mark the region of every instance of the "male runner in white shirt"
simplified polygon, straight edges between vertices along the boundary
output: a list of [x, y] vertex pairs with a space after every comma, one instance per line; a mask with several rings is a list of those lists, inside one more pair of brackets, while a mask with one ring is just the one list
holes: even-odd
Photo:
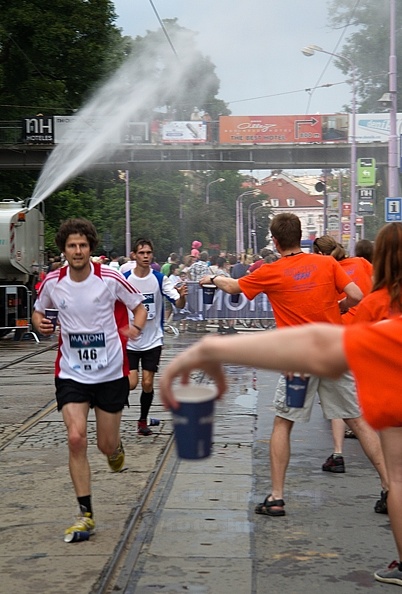
[[136, 389], [139, 379], [139, 366], [140, 360], [142, 367], [142, 390], [140, 398], [140, 415], [137, 428], [138, 434], [147, 437], [153, 433], [147, 424], [147, 419], [154, 395], [154, 376], [158, 369], [163, 342], [164, 308], [164, 296], [179, 309], [185, 307], [185, 297], [189, 291], [186, 284], [176, 289], [167, 276], [151, 268], [154, 249], [152, 240], [141, 238], [135, 242], [132, 252], [136, 262], [135, 268], [124, 274], [130, 284], [143, 294], [144, 298], [143, 302], [147, 311], [147, 320], [141, 335], [135, 340], [128, 340], [127, 350], [130, 366], [130, 390]]
[[[91, 262], [90, 257], [98, 242], [96, 230], [92, 223], [83, 219], [69, 219], [62, 224], [55, 238], [59, 250], [65, 254], [68, 265], [49, 273], [41, 285], [32, 318], [33, 324], [42, 335], [50, 335], [53, 331], [52, 322], [45, 317], [45, 309], [57, 308], [60, 327], [59, 347], [55, 365], [56, 400], [67, 429], [69, 453], [69, 468], [81, 512], [75, 524], [65, 531], [67, 540], [72, 533], [86, 531], [93, 534], [95, 530], [91, 498], [90, 468], [87, 456], [87, 419], [90, 408], [94, 408], [96, 419], [97, 444], [100, 451], [107, 456], [110, 468], [116, 472], [122, 470], [124, 463], [124, 451], [120, 436], [120, 425], [123, 407], [128, 404], [129, 388], [129, 369], [125, 346], [128, 338], [135, 342], [140, 335], [146, 320], [147, 312], [142, 302], [144, 297], [118, 272], [100, 264]], [[128, 322], [127, 308], [131, 309], [134, 319], [129, 327]]]

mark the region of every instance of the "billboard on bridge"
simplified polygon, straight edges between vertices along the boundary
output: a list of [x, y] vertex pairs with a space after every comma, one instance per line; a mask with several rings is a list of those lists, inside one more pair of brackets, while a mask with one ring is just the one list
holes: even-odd
[[323, 115], [319, 114], [312, 116], [308, 115], [250, 116], [221, 116], [219, 120], [219, 143], [224, 144], [267, 144], [292, 143], [347, 142], [348, 120], [348, 114], [341, 114]]
[[[389, 113], [382, 113], [360, 114], [356, 114], [356, 141], [363, 143], [377, 142], [388, 143], [390, 132], [390, 117]], [[400, 137], [402, 130], [402, 113], [397, 113], [397, 136]], [[351, 116], [349, 119], [349, 141], [350, 143], [353, 133], [352, 127], [353, 123]]]
[[162, 140], [164, 144], [187, 143], [200, 144], [206, 143], [207, 137], [207, 127], [205, 123], [201, 121], [171, 121], [163, 124], [162, 127]]

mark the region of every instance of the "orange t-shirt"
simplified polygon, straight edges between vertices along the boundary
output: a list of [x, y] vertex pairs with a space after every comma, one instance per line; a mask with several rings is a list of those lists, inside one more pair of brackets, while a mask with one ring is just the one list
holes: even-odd
[[391, 308], [390, 297], [387, 287], [384, 287], [369, 294], [363, 298], [356, 308], [356, 312], [353, 323], [366, 322], [374, 322], [383, 320], [400, 315], [400, 312], [393, 312]]
[[[365, 259], [360, 257], [351, 257], [338, 262], [348, 275], [351, 281], [353, 281], [361, 290], [364, 296], [370, 293], [372, 286], [372, 281], [373, 269], [372, 264]], [[353, 322], [357, 306], [349, 308], [348, 312], [342, 315], [342, 324], [349, 324]], [[341, 298], [346, 297], [345, 292], [339, 297]]]
[[277, 327], [290, 326], [313, 322], [324, 322], [341, 324], [341, 316], [338, 303], [339, 295], [350, 282], [350, 278], [335, 259], [316, 254], [308, 254], [303, 253], [292, 256], [283, 257], [276, 262], [265, 264], [252, 273], [237, 280], [240, 288], [247, 298], [251, 300], [261, 293], [265, 293], [270, 301], [274, 312]]
[[402, 316], [391, 320], [387, 320], [373, 324], [354, 324], [345, 328], [344, 339], [345, 354], [349, 366], [355, 377], [358, 396], [364, 417], [374, 429], [381, 429], [402, 426], [402, 398], [400, 393], [402, 378]]

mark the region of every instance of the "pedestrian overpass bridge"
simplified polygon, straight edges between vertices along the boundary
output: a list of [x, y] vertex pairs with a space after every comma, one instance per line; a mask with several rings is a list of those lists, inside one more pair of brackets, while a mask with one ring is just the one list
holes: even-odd
[[[236, 145], [205, 144], [201, 145], [148, 144], [128, 145], [118, 145], [112, 157], [98, 159], [86, 169], [115, 169], [137, 171], [151, 170], [157, 172], [176, 170], [232, 170], [315, 169], [350, 168], [351, 145], [347, 143], [319, 144], [302, 144]], [[0, 143], [0, 170], [41, 170], [56, 145], [15, 143], [10, 144]], [[357, 158], [375, 158], [377, 167], [388, 167], [388, 143], [357, 143]]]

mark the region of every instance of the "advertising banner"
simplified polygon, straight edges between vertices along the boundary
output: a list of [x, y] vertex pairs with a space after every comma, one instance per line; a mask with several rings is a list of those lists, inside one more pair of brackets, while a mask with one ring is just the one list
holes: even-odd
[[24, 143], [41, 144], [51, 144], [54, 142], [54, 138], [53, 117], [39, 116], [32, 117], [28, 117], [23, 120], [23, 126], [22, 139]]
[[265, 294], [258, 295], [254, 300], [250, 301], [242, 294], [240, 294], [238, 303], [232, 303], [230, 295], [218, 289], [216, 289], [212, 305], [204, 305], [203, 300], [203, 292], [198, 282], [192, 282], [187, 282], [188, 288], [188, 292], [185, 309], [182, 316], [189, 320], [218, 319], [268, 319], [273, 320], [273, 313], [271, 305]]
[[79, 142], [88, 142], [88, 140], [102, 134], [101, 138], [103, 143], [120, 143], [120, 136], [119, 132], [113, 129], [106, 123], [105, 118], [97, 117], [65, 116], [60, 116], [56, 115], [54, 118], [54, 143]]
[[[372, 114], [356, 114], [356, 142], [370, 143], [371, 142], [388, 142], [390, 133], [390, 120], [389, 113], [374, 113]], [[397, 134], [399, 137], [402, 132], [402, 113], [397, 113]], [[352, 117], [349, 117], [349, 141], [350, 143], [353, 134], [352, 125]]]
[[322, 122], [320, 114], [319, 116], [221, 116], [219, 120], [219, 142], [222, 144], [264, 144], [318, 142], [322, 141]]
[[171, 144], [178, 143], [205, 143], [207, 138], [207, 131], [206, 124], [200, 121], [173, 121], [162, 124], [162, 142]]

